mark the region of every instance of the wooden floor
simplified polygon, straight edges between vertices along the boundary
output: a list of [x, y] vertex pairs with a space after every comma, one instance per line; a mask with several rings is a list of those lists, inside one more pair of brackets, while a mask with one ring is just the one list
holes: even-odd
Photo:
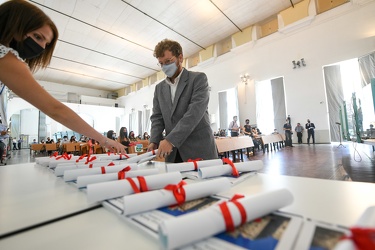
[[[370, 145], [360, 144], [354, 144], [351, 142], [343, 142], [344, 147], [338, 147], [338, 143], [309, 145], [303, 144], [294, 144], [294, 147], [281, 148], [281, 149], [264, 153], [256, 150], [255, 155], [248, 157], [244, 154], [244, 161], [253, 160], [262, 160], [264, 164], [264, 168], [260, 172], [271, 174], [294, 176], [299, 176], [326, 179], [348, 181], [368, 182], [375, 183], [375, 155]], [[11, 152], [11, 157], [7, 162], [8, 165], [32, 162], [35, 162], [35, 158], [30, 155], [29, 149], [16, 150]]]

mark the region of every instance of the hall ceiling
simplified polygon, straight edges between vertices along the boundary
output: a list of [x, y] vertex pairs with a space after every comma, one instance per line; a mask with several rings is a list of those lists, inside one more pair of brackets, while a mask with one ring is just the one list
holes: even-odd
[[245, 28], [268, 18], [302, 0], [136, 0], [35, 0], [31, 1], [50, 16], [57, 26], [60, 34], [58, 42], [50, 65], [47, 69], [38, 71], [34, 76], [37, 80], [110, 91], [115, 91], [137, 82], [159, 71], [156, 58], [153, 57], [153, 50], [156, 44], [163, 39], [167, 38], [178, 41], [182, 46], [184, 53], [184, 57], [188, 57], [209, 46]]

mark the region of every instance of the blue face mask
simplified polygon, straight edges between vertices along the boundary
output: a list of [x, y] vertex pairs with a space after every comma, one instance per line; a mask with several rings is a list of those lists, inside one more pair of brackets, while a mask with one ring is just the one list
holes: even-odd
[[167, 65], [163, 65], [162, 67], [162, 71], [169, 77], [172, 77], [176, 72], [178, 68], [175, 62], [171, 63]]

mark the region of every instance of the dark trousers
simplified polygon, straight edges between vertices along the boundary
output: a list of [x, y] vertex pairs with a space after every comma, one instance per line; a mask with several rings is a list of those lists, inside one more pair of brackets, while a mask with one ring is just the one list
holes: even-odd
[[292, 135], [291, 131], [285, 131], [285, 137], [286, 137], [285, 141], [285, 145], [288, 146], [292, 146]]
[[302, 132], [297, 132], [298, 143], [301, 144], [302, 142]]
[[309, 129], [308, 131], [308, 135], [307, 142], [309, 145], [310, 141], [310, 137], [312, 137], [313, 144], [315, 144], [315, 141], [314, 130]]
[[231, 137], [235, 137], [238, 136], [238, 132], [233, 132], [235, 131], [232, 132], [231, 130]]
[[13, 143], [13, 150], [17, 150], [17, 143]]

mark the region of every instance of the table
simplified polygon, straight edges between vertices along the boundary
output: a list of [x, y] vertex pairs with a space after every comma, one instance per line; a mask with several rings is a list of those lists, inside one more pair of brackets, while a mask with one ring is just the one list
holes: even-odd
[[267, 153], [269, 150], [269, 146], [268, 146], [269, 144], [272, 152], [272, 144], [275, 151], [276, 150], [275, 143], [277, 143], [277, 148], [279, 148], [279, 147], [278, 143], [281, 142], [285, 141], [285, 137], [284, 139], [281, 134], [271, 134], [269, 135], [262, 135], [261, 138], [262, 143], [263, 153], [265, 153], [265, 149], [267, 148]]
[[[220, 137], [216, 139], [215, 140], [217, 147], [219, 153], [224, 153], [229, 152], [231, 151], [233, 155], [233, 162], [235, 162], [235, 150], [241, 150], [245, 148], [254, 147], [254, 144], [252, 138], [248, 136], [240, 136], [238, 137], [226, 137], [222, 138]], [[241, 159], [243, 162], [243, 155], [241, 151]]]
[[24, 228], [28, 227], [79, 211], [87, 209], [99, 204], [88, 204], [85, 193], [81, 192], [72, 184], [67, 183], [61, 178], [57, 178], [52, 171], [45, 167], [37, 166], [32, 162], [27, 164], [0, 166], [0, 235]]
[[[354, 224], [365, 209], [370, 206], [375, 205], [375, 184], [369, 183], [338, 181], [278, 175], [256, 174], [221, 195], [231, 195], [237, 193], [250, 195], [279, 188], [288, 188], [294, 196], [294, 201], [291, 205], [281, 209], [281, 211], [298, 214], [306, 218], [348, 227]], [[0, 249], [83, 249], [158, 249], [158, 242], [119, 218], [119, 217], [102, 207], [75, 216], [9, 237], [0, 239]], [[13, 224], [20, 224], [11, 216], [20, 215], [24, 219], [36, 213], [40, 213], [37, 219], [44, 219], [42, 215], [50, 213], [52, 201], [59, 203], [52, 212], [56, 216], [65, 212], [58, 208], [67, 203], [71, 204], [70, 210], [78, 209], [87, 206], [84, 192], [79, 191], [73, 185], [61, 183], [61, 179], [55, 177], [52, 172], [48, 171], [42, 167], [34, 167], [27, 163], [25, 166], [19, 165], [11, 165], [0, 167], [1, 179], [15, 178], [14, 173], [28, 167], [29, 171], [19, 179], [25, 179], [27, 174], [32, 176], [27, 186], [31, 187], [39, 182], [48, 184], [32, 190], [34, 201], [25, 195], [21, 197], [13, 197], [26, 191], [8, 181], [3, 184], [0, 192], [1, 226], [4, 232], [4, 221], [9, 227]], [[13, 211], [9, 208], [4, 210], [4, 197], [17, 201], [12, 206]], [[38, 208], [29, 206], [37, 202], [42, 204]], [[154, 163], [156, 167], [163, 167], [163, 163]], [[51, 199], [53, 195], [57, 195], [55, 199]], [[13, 168], [18, 169], [17, 171], [9, 170]], [[152, 168], [152, 163], [147, 165]], [[46, 188], [49, 189], [46, 196]], [[24, 215], [18, 213], [29, 213]], [[56, 186], [51, 185], [54, 182]]]

